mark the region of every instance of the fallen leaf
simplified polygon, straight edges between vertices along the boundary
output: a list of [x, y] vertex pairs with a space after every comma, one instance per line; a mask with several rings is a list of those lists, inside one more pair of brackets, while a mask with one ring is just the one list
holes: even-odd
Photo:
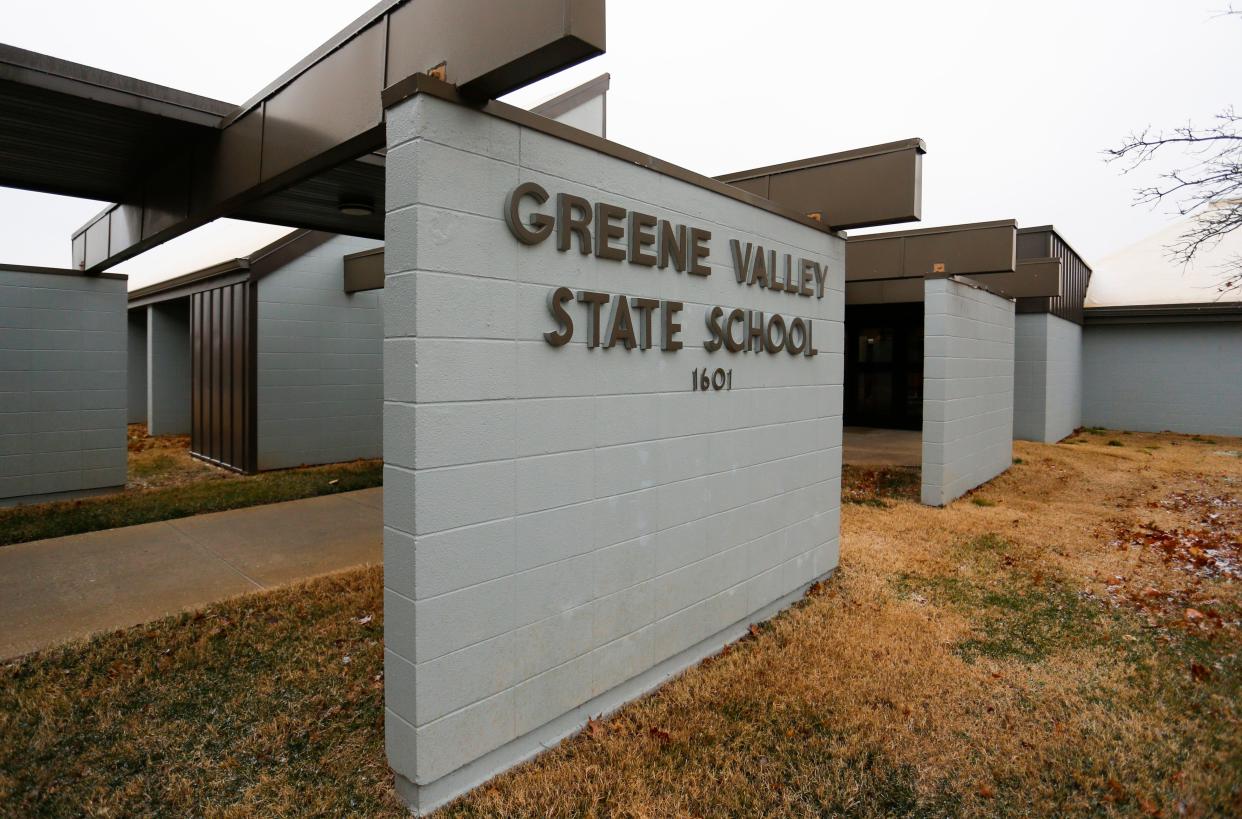
[[667, 742], [671, 740], [670, 734], [666, 731], [657, 727], [651, 727], [649, 730], [649, 734], [654, 738], [662, 742]]
[[986, 798], [993, 798], [995, 794], [994, 790], [991, 786], [984, 784], [979, 786], [978, 791], [979, 796]]
[[1203, 681], [1207, 679], [1211, 676], [1211, 670], [1207, 667], [1197, 662], [1191, 662], [1190, 669], [1192, 678], [1197, 681]]
[[588, 734], [593, 738], [598, 738], [603, 737], [606, 733], [606, 728], [593, 718], [588, 720], [587, 727]]
[[1187, 608], [1185, 612], [1185, 618], [1187, 622], [1194, 622], [1203, 619], [1203, 613], [1193, 608]]
[[1145, 798], [1139, 798], [1139, 804], [1140, 810], [1145, 814], [1151, 816], [1158, 816], [1161, 812], [1158, 806], [1150, 800]]
[[751, 624], [748, 628], [750, 635], [756, 637], [759, 635], [759, 627], [755, 624]]

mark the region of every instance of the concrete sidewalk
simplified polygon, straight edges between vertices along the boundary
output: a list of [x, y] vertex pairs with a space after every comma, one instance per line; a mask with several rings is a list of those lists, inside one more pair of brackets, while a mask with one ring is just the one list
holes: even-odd
[[922, 432], [918, 430], [913, 431], [862, 427], [845, 427], [843, 431], [843, 462], [847, 464], [874, 466], [922, 466]]
[[97, 632], [127, 627], [232, 596], [382, 560], [382, 488], [370, 489], [0, 547], [0, 660]]

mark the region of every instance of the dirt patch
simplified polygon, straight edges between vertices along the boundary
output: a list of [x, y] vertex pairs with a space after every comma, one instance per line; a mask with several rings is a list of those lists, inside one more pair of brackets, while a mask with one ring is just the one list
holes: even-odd
[[194, 458], [190, 454], [190, 437], [186, 435], [149, 436], [146, 424], [129, 424], [127, 432], [128, 465], [126, 490], [140, 490], [181, 486], [202, 481], [226, 478], [235, 474]]

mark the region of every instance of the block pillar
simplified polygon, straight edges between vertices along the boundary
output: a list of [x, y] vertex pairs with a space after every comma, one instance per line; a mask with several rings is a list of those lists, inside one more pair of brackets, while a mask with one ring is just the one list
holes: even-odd
[[191, 430], [191, 349], [189, 299], [176, 299], [148, 306], [146, 379], [147, 395], [147, 420], [150, 435], [172, 435], [189, 434]]

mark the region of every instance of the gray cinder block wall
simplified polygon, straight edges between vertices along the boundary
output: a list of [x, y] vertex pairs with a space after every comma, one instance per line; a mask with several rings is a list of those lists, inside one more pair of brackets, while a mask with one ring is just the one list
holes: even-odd
[[147, 315], [147, 347], [143, 370], [146, 374], [146, 394], [148, 431], [152, 435], [176, 435], [189, 434], [191, 430], [191, 337], [189, 299], [183, 298], [152, 304], [143, 310]]
[[1242, 436], [1242, 321], [1214, 322], [1088, 325], [1083, 332], [1083, 375], [1084, 393], [1082, 419], [1084, 425], [1139, 431], [1170, 431], [1186, 433]]
[[1082, 424], [1082, 383], [1083, 329], [1080, 325], [1048, 313], [1017, 315], [1015, 328], [1014, 437], [1018, 439], [1054, 443], [1068, 436]]
[[127, 423], [146, 423], [148, 411], [147, 363], [148, 351], [147, 314], [145, 310], [128, 311], [127, 328]]
[[0, 505], [125, 485], [126, 478], [127, 356], [126, 282], [124, 276], [84, 276], [75, 271], [0, 268]]
[[[418, 810], [427, 810], [546, 747], [744, 633], [748, 623], [771, 615], [836, 566], [839, 545], [844, 242], [837, 237], [706, 189], [482, 113], [421, 94], [389, 110], [384, 366], [386, 743], [401, 794]], [[557, 251], [555, 241], [520, 246], [501, 220], [505, 196], [521, 181], [710, 229], [711, 276], [702, 277]], [[681, 301], [682, 351], [589, 349], [581, 314], [572, 340], [562, 348], [548, 345], [548, 293], [559, 285]], [[818, 357], [706, 352], [704, 317], [712, 303], [813, 317]], [[788, 250], [827, 265], [827, 291], [823, 300], [737, 285], [730, 259], [730, 238]], [[691, 392], [692, 370], [705, 366], [734, 369], [732, 391]]]
[[257, 331], [258, 469], [263, 470], [380, 457], [382, 442], [382, 291], [344, 293], [343, 256], [378, 246], [377, 241], [338, 235], [257, 281]]
[[1012, 461], [1014, 402], [1014, 348], [1015, 306], [1012, 301], [950, 279], [930, 279], [925, 282], [925, 324], [922, 483], [922, 503], [940, 507], [1008, 469]]

